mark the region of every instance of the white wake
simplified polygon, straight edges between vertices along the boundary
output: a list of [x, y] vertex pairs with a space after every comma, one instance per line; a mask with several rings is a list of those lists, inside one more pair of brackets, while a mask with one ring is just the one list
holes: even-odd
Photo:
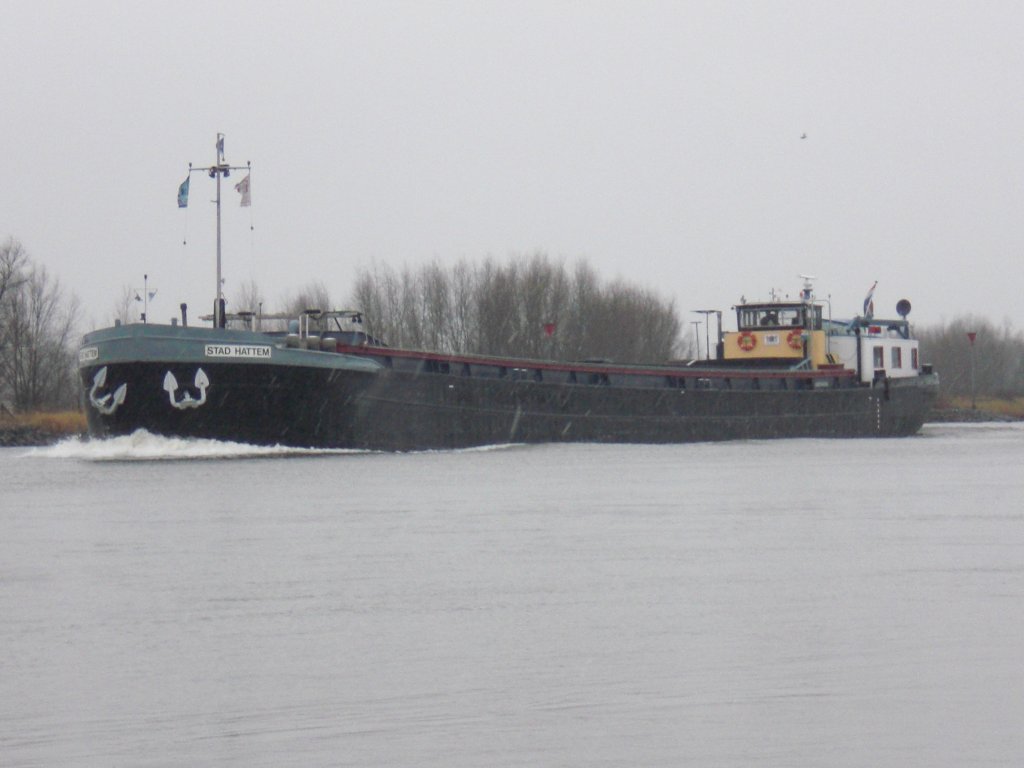
[[74, 459], [90, 461], [140, 461], [251, 458], [316, 455], [353, 454], [368, 453], [362, 450], [301, 448], [277, 445], [273, 446], [261, 446], [235, 442], [208, 439], [168, 437], [152, 434], [142, 428], [129, 435], [98, 439], [67, 439], [50, 446], [29, 449], [23, 456], [58, 459]]

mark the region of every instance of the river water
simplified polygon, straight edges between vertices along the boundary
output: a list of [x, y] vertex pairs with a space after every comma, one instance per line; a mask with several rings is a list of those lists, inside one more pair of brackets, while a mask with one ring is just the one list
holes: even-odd
[[288, 451], [135, 436], [98, 443], [67, 442], [47, 449], [0, 449], [0, 765], [13, 766], [791, 766], [1022, 765], [1024, 753], [1024, 426], [928, 424], [918, 437], [888, 440], [786, 440], [664, 446], [557, 445], [403, 454]]

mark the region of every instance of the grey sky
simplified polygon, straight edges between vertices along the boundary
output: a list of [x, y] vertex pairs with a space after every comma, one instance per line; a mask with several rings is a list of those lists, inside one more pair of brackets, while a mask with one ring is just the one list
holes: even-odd
[[158, 291], [150, 316], [165, 321], [187, 300], [193, 315], [210, 310], [214, 288], [212, 180], [194, 174], [188, 212], [177, 210], [174, 197], [189, 165], [212, 163], [216, 132], [227, 134], [227, 160], [252, 163], [252, 209], [241, 209], [230, 185], [225, 193], [225, 290], [254, 277], [272, 302], [312, 279], [322, 280], [343, 305], [354, 270], [375, 260], [397, 266], [542, 252], [571, 261], [584, 256], [606, 278], [622, 276], [675, 299], [680, 310], [731, 307], [740, 297], [761, 298], [775, 287], [795, 295], [801, 271], [816, 275], [819, 295], [830, 294], [836, 316], [854, 315], [874, 279], [879, 313], [908, 296], [919, 324], [974, 312], [1024, 328], [1021, 292], [1024, 245], [1024, 4], [1017, 2], [374, 2], [364, 3], [4, 2], [0, 32], [0, 179], [0, 239], [12, 235], [80, 297], [92, 322], [107, 321], [124, 284], [141, 288], [143, 272]]

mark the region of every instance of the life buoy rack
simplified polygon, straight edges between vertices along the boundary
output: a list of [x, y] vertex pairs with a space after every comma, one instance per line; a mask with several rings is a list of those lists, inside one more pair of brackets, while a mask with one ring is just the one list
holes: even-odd
[[803, 346], [803, 334], [802, 330], [791, 330], [787, 336], [787, 343], [789, 347], [795, 350], [802, 350]]
[[742, 332], [737, 338], [737, 343], [740, 349], [747, 353], [751, 351], [757, 346], [757, 340], [755, 335], [750, 332]]

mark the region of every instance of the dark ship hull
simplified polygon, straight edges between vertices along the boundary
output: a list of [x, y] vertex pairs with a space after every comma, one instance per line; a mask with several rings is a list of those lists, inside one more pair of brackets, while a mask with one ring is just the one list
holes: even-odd
[[798, 437], [911, 436], [920, 429], [938, 392], [935, 374], [861, 384], [850, 370], [799, 370], [728, 366], [630, 366], [459, 356], [340, 344], [328, 339], [293, 340], [257, 332], [133, 324], [87, 334], [79, 357], [83, 399], [91, 437], [123, 435], [143, 428], [155, 434], [294, 446], [394, 450], [444, 449], [508, 443], [573, 442], [657, 443]]
[[472, 381], [453, 384], [391, 373], [363, 394], [355, 428], [363, 447], [402, 449], [453, 447], [505, 443], [576, 442], [659, 443], [798, 437], [839, 437], [904, 436], [916, 433], [924, 422], [931, 400], [921, 388], [903, 387], [886, 392], [854, 388], [759, 391], [721, 389], [619, 388], [607, 386], [546, 384], [529, 382]]

